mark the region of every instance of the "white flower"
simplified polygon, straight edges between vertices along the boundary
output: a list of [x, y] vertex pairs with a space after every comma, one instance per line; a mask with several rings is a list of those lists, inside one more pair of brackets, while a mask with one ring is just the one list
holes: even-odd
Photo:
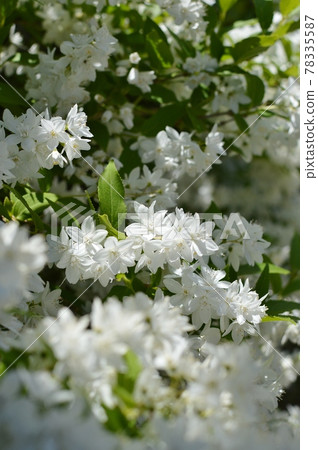
[[85, 271], [85, 263], [87, 263], [87, 259], [91, 259], [87, 252], [85, 244], [77, 244], [74, 246], [70, 245], [67, 250], [63, 252], [61, 258], [57, 263], [57, 267], [66, 269], [65, 274], [68, 281], [73, 284], [77, 283], [81, 279], [83, 278], [83, 274]]
[[129, 55], [129, 61], [133, 64], [138, 64], [140, 62], [141, 58], [139, 54], [137, 53], [139, 52], [134, 52]]
[[90, 215], [84, 219], [84, 220], [80, 228], [72, 226], [66, 227], [65, 229], [69, 237], [70, 237], [74, 244], [85, 244], [88, 254], [95, 254], [98, 250], [102, 249], [102, 245], [106, 238], [108, 234], [107, 230], [102, 226], [96, 227], [93, 219]]
[[176, 25], [181, 25], [185, 21], [186, 21], [192, 24], [196, 24], [201, 21], [204, 13], [204, 9], [203, 5], [199, 2], [194, 1], [190, 0], [180, 0], [168, 8], [168, 12], [174, 17]]
[[135, 202], [135, 212], [137, 213], [130, 218], [136, 220], [136, 222], [129, 225], [125, 228], [125, 233], [129, 236], [139, 236], [145, 240], [149, 240], [163, 235], [168, 226], [167, 221], [165, 217], [167, 211], [163, 210], [163, 211], [154, 212], [155, 202], [148, 208], [145, 206]]
[[132, 68], [129, 73], [127, 79], [128, 83], [137, 86], [144, 93], [150, 92], [151, 90], [150, 86], [156, 78], [154, 71], [149, 71], [139, 72], [137, 68]]
[[31, 312], [47, 316], [56, 316], [61, 306], [59, 301], [61, 296], [61, 289], [56, 289], [52, 291], [48, 290], [50, 289], [49, 283], [47, 283], [43, 291], [36, 296], [32, 300], [32, 306], [29, 306]]
[[120, 110], [120, 117], [122, 121], [123, 121], [126, 128], [129, 129], [133, 128], [133, 122], [134, 116], [132, 110], [132, 106], [128, 104], [125, 104]]
[[73, 159], [82, 157], [81, 156], [81, 150], [89, 150], [90, 148], [88, 141], [77, 137], [69, 137], [65, 143], [64, 150], [66, 154], [69, 161], [71, 162]]
[[267, 295], [261, 298], [258, 295], [255, 291], [251, 291], [249, 284], [249, 280], [247, 279], [244, 286], [241, 280], [233, 282], [226, 292], [226, 301], [228, 308], [226, 314], [229, 318], [234, 319], [225, 332], [224, 335], [226, 335], [232, 331], [232, 336], [235, 342], [239, 343], [242, 339], [245, 331], [252, 335], [255, 331], [254, 327], [258, 325], [266, 314], [266, 306], [261, 304]]
[[219, 164], [221, 163], [220, 156], [226, 155], [226, 152], [223, 147], [224, 143], [223, 141], [224, 135], [223, 133], [217, 131], [217, 125], [216, 123], [213, 127], [213, 128], [209, 134], [207, 136], [205, 140], [206, 147], [205, 152], [209, 157], [212, 161], [211, 160], [211, 164]]
[[41, 271], [47, 259], [46, 254], [47, 247], [42, 236], [38, 235], [29, 238], [26, 229], [20, 228], [16, 222], [11, 222], [7, 224], [0, 223], [0, 282], [1, 286], [0, 295], [0, 308], [5, 307], [13, 307], [18, 305], [29, 286], [29, 281], [31, 276]]
[[41, 118], [41, 116], [36, 114], [29, 108], [26, 113], [16, 118], [12, 114], [8, 109], [5, 109], [3, 116], [3, 126], [14, 134], [8, 137], [9, 142], [11, 141], [16, 144], [20, 144], [23, 149], [29, 151], [34, 151], [35, 145], [35, 140], [37, 137], [38, 129]]
[[61, 231], [60, 236], [51, 235], [51, 234], [47, 235], [47, 242], [49, 247], [48, 256], [48, 260], [50, 263], [57, 262], [61, 257], [64, 253], [68, 251], [71, 245], [71, 241], [66, 231], [64, 226]]
[[65, 121], [66, 129], [72, 133], [72, 135], [79, 137], [88, 137], [88, 138], [93, 136], [89, 129], [90, 128], [86, 125], [87, 119], [87, 115], [82, 111], [78, 111], [78, 106], [76, 103], [70, 110]]
[[37, 138], [38, 142], [46, 144], [50, 150], [54, 150], [60, 143], [64, 143], [68, 141], [69, 135], [65, 131], [65, 121], [60, 117], [54, 117], [50, 119], [41, 119], [41, 125], [39, 126], [39, 130], [37, 134]]
[[0, 141], [0, 187], [1, 189], [3, 185], [3, 181], [5, 182], [10, 179], [14, 179], [14, 175], [12, 174], [10, 170], [14, 168], [15, 164], [9, 156], [9, 153], [6, 147], [6, 142], [4, 141]]
[[134, 252], [132, 248], [132, 241], [126, 240], [118, 241], [116, 237], [111, 236], [106, 239], [104, 244], [104, 248], [100, 249], [94, 256], [94, 260], [102, 266], [107, 265], [114, 276], [117, 274], [127, 272], [127, 269], [135, 264], [135, 256]]

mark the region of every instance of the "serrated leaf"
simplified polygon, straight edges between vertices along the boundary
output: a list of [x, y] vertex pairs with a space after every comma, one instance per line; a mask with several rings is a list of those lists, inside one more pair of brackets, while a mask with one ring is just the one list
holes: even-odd
[[268, 264], [266, 264], [254, 288], [259, 295], [261, 298], [269, 292], [270, 277], [269, 276], [269, 268]]
[[123, 184], [114, 162], [110, 161], [98, 181], [98, 196], [100, 207], [100, 215], [106, 214], [112, 226], [116, 229], [118, 229], [124, 219], [127, 210], [126, 205], [124, 200], [125, 196], [125, 192]]
[[269, 28], [272, 23], [273, 17], [274, 8], [273, 5], [273, 0], [254, 0], [255, 9], [257, 17], [262, 28], [265, 31]]

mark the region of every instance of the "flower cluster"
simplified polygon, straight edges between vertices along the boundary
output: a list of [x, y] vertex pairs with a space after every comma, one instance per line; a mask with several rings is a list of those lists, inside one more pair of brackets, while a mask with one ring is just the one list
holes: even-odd
[[[222, 280], [225, 276], [225, 271], [215, 270], [203, 265], [199, 274], [195, 266], [185, 266], [174, 275], [167, 275], [164, 279], [164, 284], [170, 292], [174, 294], [171, 298], [172, 305], [179, 306], [182, 310], [184, 314], [191, 315], [194, 326], [197, 330], [204, 324], [204, 328], [201, 334], [209, 341], [218, 342], [221, 337], [220, 331], [225, 336], [231, 332], [234, 342], [241, 343], [245, 333], [251, 334], [255, 334], [255, 328], [262, 320], [265, 315], [266, 307], [262, 303], [265, 297], [260, 298], [256, 292], [250, 290], [248, 279], [245, 284], [237, 280], [232, 283]], [[219, 327], [209, 327], [212, 321], [219, 321]], [[181, 284], [175, 280], [176, 277], [181, 277]]]
[[137, 142], [133, 144], [131, 148], [138, 151], [143, 163], [155, 162], [156, 167], [172, 173], [173, 176], [178, 178], [184, 174], [194, 176], [201, 173], [209, 168], [214, 164], [220, 164], [220, 156], [226, 154], [223, 145], [223, 134], [217, 131], [217, 126], [215, 125], [205, 139], [205, 151], [202, 151], [199, 145], [191, 139], [191, 135], [186, 132], [179, 133], [174, 129], [170, 127], [166, 127], [165, 131], [160, 131], [154, 139], [139, 137]]
[[[50, 170], [56, 165], [62, 167], [68, 162], [72, 163], [73, 159], [81, 157], [81, 151], [90, 149], [89, 139], [92, 135], [86, 124], [87, 117], [85, 113], [79, 110], [77, 105], [73, 105], [65, 120], [58, 116], [49, 118], [47, 110], [44, 116], [35, 114], [32, 109], [28, 109], [26, 113], [16, 118], [7, 108], [3, 114], [3, 119], [0, 123], [1, 157], [4, 160], [0, 175], [0, 187], [4, 181], [9, 184], [14, 184], [18, 182], [24, 183], [33, 178], [42, 178], [38, 171], [42, 167]], [[4, 129], [11, 133], [6, 135]]]
[[115, 51], [114, 47], [117, 41], [109, 32], [106, 26], [99, 27], [101, 28], [92, 27], [89, 34], [70, 34], [70, 40], [61, 42], [60, 51], [63, 55], [58, 59], [54, 58], [55, 50], [46, 54], [40, 54], [40, 59], [39, 64], [34, 67], [27, 68], [28, 79], [26, 86], [29, 96], [37, 100], [36, 107], [40, 108], [57, 105], [59, 113], [64, 114], [75, 103], [86, 103], [89, 99], [89, 95], [84, 86], [87, 82], [95, 80], [97, 71], [103, 71], [107, 69], [109, 56]]
[[270, 246], [270, 243], [263, 238], [263, 228], [258, 224], [249, 222], [238, 213], [232, 213], [229, 217], [216, 214], [214, 217], [216, 227], [214, 237], [219, 246], [220, 251], [216, 258], [212, 257], [213, 261], [218, 267], [223, 268], [227, 261], [237, 272], [242, 261], [252, 266], [256, 263], [262, 263], [265, 250]]
[[23, 300], [30, 298], [31, 292], [39, 292], [43, 290], [43, 286], [42, 281], [38, 274], [43, 268], [47, 260], [46, 252], [47, 248], [43, 237], [38, 235], [29, 238], [27, 230], [19, 227], [17, 223], [12, 222], [4, 225], [1, 221], [0, 226], [0, 281], [1, 285], [0, 296], [0, 324], [10, 330], [17, 331], [20, 327], [18, 321], [8, 313], [12, 308], [23, 307]]
[[136, 265], [135, 271], [137, 272], [145, 266], [153, 273], [167, 264], [171, 267], [176, 268], [180, 267], [182, 261], [191, 262], [212, 254], [217, 251], [218, 247], [212, 239], [213, 222], [201, 222], [198, 214], [193, 215], [187, 214], [181, 209], [176, 208], [175, 213], [167, 214], [167, 210], [155, 211], [155, 202], [149, 208], [136, 202], [135, 211], [130, 218], [135, 221], [125, 228], [126, 239], [120, 240], [114, 236], [108, 236], [107, 230], [96, 227], [92, 217], [87, 217], [82, 224], [81, 229], [71, 226], [63, 228], [59, 237], [52, 235], [47, 236], [50, 249], [49, 260], [56, 263], [58, 268], [66, 268], [66, 276], [69, 282], [75, 283], [80, 279], [86, 279], [93, 278], [105, 286], [118, 274], [127, 272], [128, 268]]
[[297, 2], [262, 2], [207, 0], [73, 0], [41, 1], [22, 0], [0, 3], [0, 75], [0, 244], [0, 439], [7, 450], [33, 449], [188, 450], [297, 449], [299, 445], [299, 408], [295, 406], [299, 371], [299, 223], [298, 210], [299, 169], [298, 14]]
[[[38, 345], [42, 350], [42, 369], [35, 372], [32, 380], [27, 372], [19, 371], [9, 377], [0, 389], [0, 397], [5, 404], [7, 400], [5, 387], [10, 385], [23, 386], [29, 397], [20, 400], [26, 405], [21, 411], [30, 411], [33, 418], [44, 403], [54, 408], [63, 402], [70, 405], [62, 416], [68, 426], [76, 416], [76, 410], [70, 406], [76, 398], [75, 392], [81, 392], [99, 422], [107, 423], [107, 416], [126, 407], [131, 413], [131, 422], [140, 422], [140, 430], [144, 429], [145, 439], [118, 442], [116, 437], [105, 435], [104, 442], [109, 440], [110, 448], [130, 448], [134, 441], [138, 448], [146, 448], [146, 442], [152, 441], [156, 448], [166, 441], [167, 445], [172, 445], [172, 439], [178, 438], [185, 445], [195, 449], [201, 440], [204, 449], [217, 441], [221, 449], [229, 448], [223, 441], [230, 431], [231, 436], [237, 436], [241, 445], [258, 436], [260, 432], [254, 427], [255, 436], [248, 431], [262, 417], [268, 424], [267, 444], [275, 440], [275, 429], [270, 426], [280, 392], [280, 385], [275, 382], [275, 373], [253, 359], [248, 344], [242, 345], [234, 353], [229, 343], [219, 347], [206, 344], [202, 349], [203, 362], [190, 353], [191, 342], [186, 336], [192, 328], [176, 308], [171, 307], [168, 300], [159, 291], [154, 301], [141, 293], [123, 299], [109, 298], [105, 304], [95, 297], [90, 314], [77, 319], [68, 309], [61, 309], [57, 319], [47, 318], [34, 330], [24, 335], [20, 345], [27, 345], [34, 337], [39, 337]], [[180, 423], [174, 430], [175, 436], [161, 432], [165, 426], [161, 416], [168, 413]], [[97, 424], [92, 422], [87, 412], [82, 419], [84, 428], [96, 429], [98, 446], [100, 432]], [[12, 387], [9, 392], [14, 393], [11, 405], [13, 412], [19, 405], [16, 390]], [[61, 430], [58, 434], [61, 443], [64, 438], [63, 426], [53, 421], [55, 430]], [[54, 368], [54, 379], [44, 370], [48, 361]], [[281, 421], [290, 434], [293, 429], [282, 414]], [[74, 388], [74, 394], [62, 388], [66, 380]], [[37, 427], [27, 438], [32, 442], [38, 435], [39, 431]], [[127, 380], [126, 388], [118, 388], [121, 379]], [[1, 423], [7, 423], [8, 416], [3, 414]], [[291, 433], [288, 443], [294, 448]], [[50, 419], [45, 417], [42, 427], [46, 430], [46, 420]], [[185, 426], [189, 429], [185, 434], [181, 431]], [[8, 431], [10, 438], [12, 432], [10, 425]], [[41, 389], [39, 390], [36, 382], [40, 383]]]

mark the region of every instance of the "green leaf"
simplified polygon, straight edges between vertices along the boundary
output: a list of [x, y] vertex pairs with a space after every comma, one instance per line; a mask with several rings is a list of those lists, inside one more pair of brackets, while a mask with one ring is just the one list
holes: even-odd
[[289, 275], [290, 273], [290, 271], [281, 267], [275, 265], [270, 263], [259, 263], [261, 264], [257, 264], [257, 265], [261, 271], [264, 270], [266, 264], [269, 268], [269, 274], [274, 274]]
[[265, 93], [265, 87], [263, 81], [257, 76], [249, 74], [246, 74], [245, 76], [247, 84], [247, 95], [251, 98], [252, 102], [252, 105], [256, 106], [262, 103], [263, 98]]
[[219, 61], [221, 58], [224, 52], [224, 47], [222, 42], [215, 32], [213, 30], [210, 34], [210, 52], [211, 56], [215, 58]]
[[297, 278], [288, 283], [283, 290], [282, 294], [285, 296], [287, 296], [294, 292], [298, 292], [300, 289], [300, 280], [301, 279]]
[[13, 13], [17, 6], [18, 1], [16, 0], [1, 0], [0, 5], [0, 26], [2, 27], [4, 24], [8, 16], [12, 13]]
[[300, 237], [299, 233], [295, 233], [291, 243], [290, 258], [290, 264], [292, 268], [292, 269], [299, 270], [300, 268]]
[[243, 40], [235, 44], [235, 46], [230, 49], [230, 51], [234, 59], [238, 63], [247, 60], [251, 59], [268, 50], [268, 47], [276, 41], [269, 43], [272, 41], [261, 39], [260, 35], [256, 37], [250, 37]]
[[270, 277], [269, 276], [269, 268], [268, 264], [265, 264], [265, 266], [255, 286], [255, 289], [261, 298], [269, 292]]
[[206, 211], [205, 210], [206, 215], [207, 213], [212, 214], [221, 214], [221, 210], [220, 209], [213, 200], [210, 205]]
[[279, 8], [280, 6], [280, 10], [283, 16], [287, 16], [290, 13], [295, 9], [300, 6], [300, 1], [298, 0], [281, 0], [280, 3]]
[[121, 433], [125, 435], [132, 436], [137, 436], [139, 432], [136, 426], [136, 420], [128, 420], [124, 414], [118, 406], [112, 409], [105, 406], [104, 407], [107, 415], [106, 428], [112, 432]]
[[198, 117], [198, 114], [204, 115], [205, 111], [203, 110], [200, 111], [198, 108], [190, 107], [186, 107], [187, 116], [189, 117], [191, 124], [191, 128], [193, 128], [200, 132], [205, 131], [205, 125], [200, 117]]
[[2, 216], [9, 220], [11, 219], [11, 216], [12, 204], [8, 198], [6, 196], [3, 204], [0, 203], [0, 216]]
[[262, 28], [264, 32], [265, 31], [269, 28], [272, 23], [273, 17], [274, 8], [273, 7], [273, 0], [254, 0], [255, 9], [257, 17]]
[[[52, 193], [41, 193], [31, 192], [33, 193], [23, 195], [24, 203], [19, 199], [15, 197], [15, 199], [13, 202], [12, 214], [16, 217], [17, 220], [22, 221], [27, 219], [31, 217], [30, 210], [38, 214], [42, 212], [45, 209], [50, 206], [49, 200], [53, 202], [57, 202], [58, 196]], [[25, 207], [25, 203], [27, 204], [29, 208]]]
[[106, 214], [100, 215], [99, 213], [98, 217], [101, 224], [105, 225], [107, 231], [110, 236], [115, 236], [118, 240], [122, 240], [126, 238], [126, 235], [113, 227], [107, 215]]
[[245, 76], [247, 86], [247, 90], [246, 94], [251, 98], [252, 103], [254, 106], [259, 105], [262, 101], [264, 96], [265, 90], [264, 84], [262, 80], [257, 76], [249, 73], [236, 65], [230, 64], [225, 65], [218, 70], [219, 75], [227, 76], [232, 73], [241, 74]]
[[100, 215], [106, 214], [112, 226], [116, 229], [118, 229], [124, 219], [127, 210], [126, 205], [124, 200], [125, 192], [123, 184], [114, 162], [110, 161], [103, 173], [100, 177], [98, 183], [98, 196], [100, 207]]
[[54, 171], [48, 169], [42, 168], [38, 171], [43, 175], [43, 178], [39, 178], [38, 181], [39, 186], [42, 192], [48, 192], [50, 189], [51, 188], [54, 176]]
[[132, 351], [128, 350], [126, 354], [124, 355], [124, 359], [126, 363], [127, 368], [127, 372], [125, 372], [125, 375], [126, 379], [130, 379], [133, 383], [135, 383], [138, 377], [141, 372], [143, 367], [139, 360], [138, 356]]
[[123, 286], [117, 285], [118, 286], [113, 286], [110, 291], [107, 295], [107, 298], [114, 296], [115, 296], [120, 300], [124, 299], [123, 298], [123, 297], [131, 295], [131, 291], [127, 286]]
[[138, 167], [142, 167], [142, 163], [138, 151], [132, 150], [131, 150], [130, 146], [133, 141], [129, 144], [128, 142], [124, 143], [124, 149], [120, 156], [120, 161], [123, 165], [120, 172], [122, 174], [129, 174], [134, 168]]
[[294, 316], [265, 316], [264, 318], [263, 316], [262, 322], [272, 322], [281, 321], [288, 322], [294, 325], [298, 324], [297, 323], [297, 319], [300, 320]]
[[155, 136], [158, 132], [162, 130], [167, 126], [174, 126], [177, 121], [187, 113], [185, 108], [186, 104], [185, 102], [181, 102], [170, 105], [165, 106], [161, 108], [151, 117], [145, 121], [141, 127], [141, 133], [147, 136]]
[[169, 33], [171, 34], [178, 44], [180, 49], [179, 53], [182, 59], [184, 60], [188, 57], [195, 57], [196, 52], [195, 49], [192, 44], [188, 41], [179, 37], [178, 35], [173, 32], [168, 28]]
[[278, 293], [281, 292], [282, 288], [282, 282], [281, 275], [279, 274], [271, 274], [270, 277], [271, 286], [274, 293]]
[[248, 125], [245, 119], [239, 114], [234, 114], [234, 119], [236, 123], [236, 124], [241, 132], [243, 132], [248, 129], [249, 126]]
[[265, 302], [265, 306], [268, 308], [267, 313], [270, 316], [275, 316], [286, 312], [290, 312], [294, 310], [299, 310], [300, 308], [300, 304], [296, 302], [283, 300], [269, 300]]
[[151, 275], [151, 286], [156, 288], [159, 287], [161, 281], [162, 275], [162, 270], [163, 269], [159, 268], [156, 273]]
[[136, 404], [133, 395], [134, 387], [139, 375], [142, 370], [142, 366], [137, 355], [133, 351], [129, 350], [123, 357], [126, 364], [126, 368], [125, 372], [118, 373], [117, 378], [117, 384], [113, 390], [116, 395], [123, 401], [126, 406], [130, 407], [134, 407]]
[[163, 69], [171, 67], [174, 60], [170, 47], [168, 43], [166, 35], [164, 33], [157, 24], [148, 17], [145, 23], [144, 32], [146, 48], [148, 52], [150, 60], [153, 66], [158, 69]]
[[174, 92], [171, 90], [165, 87], [158, 84], [154, 84], [151, 89], [151, 92], [145, 96], [148, 96], [159, 103], [170, 103], [177, 102], [177, 99]]
[[4, 44], [3, 43], [9, 35], [10, 30], [11, 26], [11, 24], [8, 24], [2, 27], [0, 23], [0, 45]]
[[228, 10], [237, 3], [238, 0], [219, 0], [219, 4], [223, 13], [224, 17], [225, 16]]
[[54, 201], [49, 198], [47, 198], [48, 203], [57, 214], [60, 221], [62, 221], [63, 225], [69, 225], [80, 226], [81, 218], [86, 217], [90, 210], [88, 206], [84, 203], [77, 199], [73, 197], [61, 197]]
[[146, 42], [146, 48], [148, 52], [150, 60], [153, 66], [158, 69], [165, 69], [171, 67], [173, 60], [173, 56], [170, 49], [169, 45], [165, 41], [161, 39], [159, 33], [155, 30], [153, 30], [145, 36]]

